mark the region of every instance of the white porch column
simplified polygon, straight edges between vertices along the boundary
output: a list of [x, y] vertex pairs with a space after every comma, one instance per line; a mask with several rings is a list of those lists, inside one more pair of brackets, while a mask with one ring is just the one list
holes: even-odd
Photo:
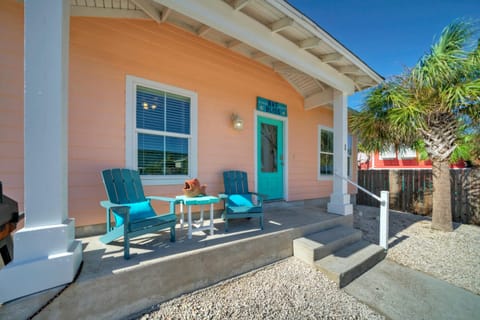
[[69, 22], [70, 0], [26, 0], [24, 6], [25, 48], [24, 139], [24, 155], [25, 227], [14, 235], [14, 260], [0, 271], [0, 302], [4, 302], [67, 283], [72, 281], [82, 260], [82, 249], [81, 242], [74, 239], [74, 220], [68, 218], [68, 185], [67, 180], [68, 170], [68, 88]]
[[[348, 127], [348, 121], [347, 117], [348, 113], [347, 102], [347, 97], [346, 93], [334, 89], [333, 103], [334, 115], [334, 172], [344, 177], [347, 177], [347, 149]], [[328, 212], [343, 215], [348, 215], [353, 213], [353, 207], [350, 203], [350, 196], [348, 193], [348, 189], [347, 182], [339, 177], [334, 175], [333, 180], [333, 192], [330, 197], [330, 201], [327, 207]]]

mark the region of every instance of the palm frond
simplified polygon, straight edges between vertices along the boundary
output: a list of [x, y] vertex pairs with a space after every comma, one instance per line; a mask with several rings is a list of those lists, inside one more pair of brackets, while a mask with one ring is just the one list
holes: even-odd
[[459, 70], [465, 70], [461, 67], [467, 59], [470, 45], [474, 30], [471, 23], [466, 21], [455, 21], [443, 30], [439, 39], [431, 48], [429, 52], [422, 57], [417, 65], [413, 69], [411, 75], [417, 87], [433, 87], [440, 86], [451, 83], [453, 79], [458, 78], [458, 74]]
[[414, 67], [397, 76], [391, 78], [369, 92], [360, 112], [352, 116], [351, 127], [364, 146], [370, 150], [382, 150], [393, 144], [397, 146], [406, 146], [418, 144], [422, 139], [429, 143], [421, 149], [429, 152], [431, 157], [448, 157], [454, 149], [458, 149], [453, 157], [469, 149], [458, 146], [462, 140], [455, 141], [462, 135], [456, 132], [456, 119], [467, 115], [472, 125], [480, 124], [480, 43], [477, 25], [469, 21], [455, 21], [443, 30], [439, 39]]

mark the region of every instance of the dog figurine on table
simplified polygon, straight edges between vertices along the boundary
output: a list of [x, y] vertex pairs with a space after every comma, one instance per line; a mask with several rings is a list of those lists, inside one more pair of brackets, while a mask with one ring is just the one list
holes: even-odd
[[207, 185], [200, 185], [199, 179], [195, 178], [194, 179], [188, 180], [185, 181], [183, 191], [185, 196], [190, 197], [202, 196], [206, 195], [206, 189]]

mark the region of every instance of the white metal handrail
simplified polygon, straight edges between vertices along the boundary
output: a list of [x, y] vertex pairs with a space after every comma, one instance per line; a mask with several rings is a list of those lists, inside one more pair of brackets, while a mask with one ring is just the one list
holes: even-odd
[[368, 190], [360, 186], [348, 178], [341, 175], [336, 172], [335, 171], [334, 175], [346, 181], [364, 192], [375, 199], [380, 202], [380, 224], [379, 245], [388, 251], [388, 245], [389, 223], [389, 191], [381, 191], [380, 198], [376, 195]]

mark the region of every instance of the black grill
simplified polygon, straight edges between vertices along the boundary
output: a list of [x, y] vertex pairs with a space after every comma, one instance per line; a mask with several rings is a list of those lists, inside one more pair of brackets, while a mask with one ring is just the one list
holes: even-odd
[[12, 199], [4, 195], [3, 192], [2, 184], [0, 181], [0, 252], [4, 265], [5, 265], [11, 261], [13, 257], [13, 243], [11, 234], [15, 229], [17, 224], [22, 217], [18, 211], [18, 203]]

